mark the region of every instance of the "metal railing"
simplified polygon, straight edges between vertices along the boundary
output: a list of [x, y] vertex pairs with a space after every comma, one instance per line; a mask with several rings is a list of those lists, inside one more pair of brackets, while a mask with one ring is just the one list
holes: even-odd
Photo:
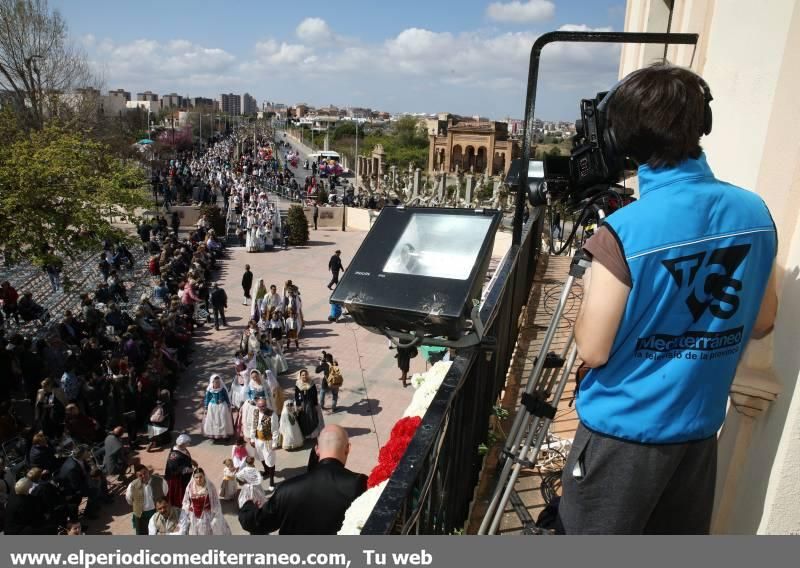
[[483, 461], [479, 446], [488, 440], [490, 425], [490, 417], [504, 383], [518, 336], [521, 310], [528, 300], [539, 257], [544, 216], [542, 208], [535, 210], [523, 230], [521, 242], [512, 246], [489, 285], [481, 311], [481, 318], [486, 327], [486, 335], [496, 340], [493, 352], [481, 347], [460, 351], [456, 357], [415, 435], [362, 530], [362, 534], [451, 534], [461, 530], [467, 519]]

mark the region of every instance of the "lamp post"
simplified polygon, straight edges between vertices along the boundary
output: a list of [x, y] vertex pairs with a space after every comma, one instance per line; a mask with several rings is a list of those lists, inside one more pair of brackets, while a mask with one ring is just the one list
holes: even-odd
[[358, 132], [359, 122], [357, 116], [355, 119], [356, 128], [355, 143], [355, 193], [360, 195], [359, 184], [359, 165], [358, 142]]

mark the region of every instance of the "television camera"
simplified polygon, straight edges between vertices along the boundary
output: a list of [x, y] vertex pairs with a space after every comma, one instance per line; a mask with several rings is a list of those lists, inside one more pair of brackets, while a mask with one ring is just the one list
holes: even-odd
[[[565, 244], [564, 249], [571, 243], [578, 226], [591, 226], [607, 215], [633, 201], [632, 190], [624, 185], [626, 171], [635, 170], [635, 165], [620, 152], [613, 140], [613, 133], [607, 124], [607, 105], [612, 91], [599, 93], [593, 98], [580, 101], [580, 116], [575, 125], [576, 133], [572, 138], [569, 156], [544, 155], [542, 160], [531, 160], [528, 165], [527, 174], [528, 201], [532, 207], [560, 205], [564, 212], [576, 214], [573, 231]], [[522, 159], [513, 161], [507, 180], [509, 187], [525, 187], [519, 182], [524, 169]]]

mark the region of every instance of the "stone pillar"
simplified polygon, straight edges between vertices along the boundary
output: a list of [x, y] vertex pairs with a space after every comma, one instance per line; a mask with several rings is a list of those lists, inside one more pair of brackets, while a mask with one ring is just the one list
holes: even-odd
[[421, 183], [421, 172], [420, 168], [416, 168], [413, 174], [413, 189], [412, 198], [416, 198], [419, 194]]
[[440, 205], [441, 205], [445, 195], [447, 182], [447, 177], [448, 177], [446, 172], [441, 174], [440, 181], [438, 185], [437, 197]]
[[429, 171], [435, 171], [436, 157], [436, 137], [433, 135], [429, 135], [429, 156], [428, 161], [429, 167]]
[[744, 366], [738, 369], [730, 391], [730, 406], [722, 429], [718, 437], [719, 456], [714, 511], [712, 519], [711, 534], [726, 534], [733, 515], [742, 472], [745, 468], [755, 428], [760, 417], [779, 396], [783, 388], [773, 369], [755, 369]]
[[393, 165], [390, 168], [390, 182], [391, 186], [390, 186], [392, 190], [396, 190], [397, 188], [397, 166]]
[[467, 205], [471, 205], [476, 183], [475, 175], [469, 174], [466, 177], [466, 182], [465, 201]]

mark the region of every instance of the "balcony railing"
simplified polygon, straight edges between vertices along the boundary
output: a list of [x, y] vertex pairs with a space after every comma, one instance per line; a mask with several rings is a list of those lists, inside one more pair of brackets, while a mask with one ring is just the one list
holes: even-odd
[[521, 244], [512, 246], [489, 285], [481, 311], [481, 318], [486, 327], [486, 336], [495, 339], [494, 349], [490, 351], [485, 346], [460, 351], [455, 359], [415, 435], [362, 530], [362, 534], [451, 534], [462, 529], [467, 519], [475, 488], [478, 482], [483, 458], [478, 447], [487, 441], [493, 408], [503, 387], [517, 339], [521, 311], [528, 298], [538, 263], [544, 214], [537, 208], [524, 228]]

